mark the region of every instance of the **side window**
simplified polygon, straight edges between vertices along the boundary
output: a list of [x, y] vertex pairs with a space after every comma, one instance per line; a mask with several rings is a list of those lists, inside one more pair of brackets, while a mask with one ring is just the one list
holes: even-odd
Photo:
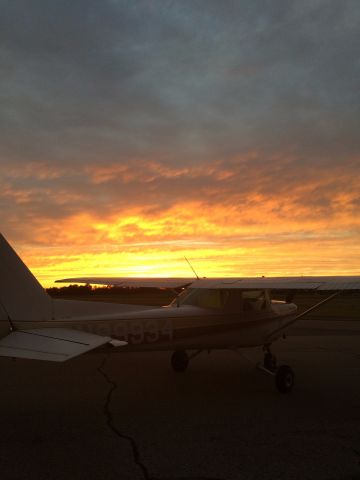
[[201, 295], [199, 295], [198, 300], [198, 306], [200, 307], [214, 309], [218, 309], [222, 308], [223, 304], [222, 298], [222, 294], [221, 290], [209, 289], [203, 289], [203, 291]]

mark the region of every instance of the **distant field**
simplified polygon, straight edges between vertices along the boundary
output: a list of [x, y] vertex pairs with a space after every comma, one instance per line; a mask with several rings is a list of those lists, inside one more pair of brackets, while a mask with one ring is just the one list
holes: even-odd
[[[341, 294], [333, 299], [321, 306], [307, 317], [303, 318], [319, 319], [323, 318], [329, 320], [333, 319], [336, 320], [360, 320], [360, 293], [354, 294]], [[299, 311], [303, 311], [325, 298], [327, 296], [323, 294], [300, 294], [295, 297], [294, 302], [299, 306]]]
[[[173, 292], [163, 291], [158, 292], [144, 293], [145, 292], [138, 293], [134, 292], [130, 293], [108, 294], [74, 295], [63, 297], [68, 299], [77, 300], [107, 302], [129, 304], [158, 306], [167, 305], [171, 302], [174, 297]], [[320, 307], [314, 313], [310, 313], [308, 317], [304, 317], [304, 319], [351, 320], [360, 320], [360, 293], [354, 294], [342, 294]], [[327, 295], [315, 293], [313, 294], [297, 294], [293, 301], [299, 306], [299, 312], [303, 311], [313, 305], [322, 300]]]
[[158, 293], [132, 293], [130, 294], [126, 293], [113, 295], [115, 294], [77, 295], [63, 296], [59, 298], [64, 298], [74, 300], [94, 301], [115, 303], [128, 304], [142, 305], [159, 306], [167, 305], [175, 298], [174, 294], [168, 292], [162, 291]]

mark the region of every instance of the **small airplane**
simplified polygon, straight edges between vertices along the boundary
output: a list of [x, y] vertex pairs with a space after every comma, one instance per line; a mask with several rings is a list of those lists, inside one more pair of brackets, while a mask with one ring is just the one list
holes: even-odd
[[[278, 365], [276, 359], [271, 350], [271, 345], [283, 336], [290, 325], [344, 291], [360, 291], [360, 277], [296, 277], [260, 278], [107, 278], [86, 277], [62, 279], [58, 282], [71, 282], [140, 287], [183, 289], [169, 306], [159, 307], [57, 299], [51, 298], [0, 233], [0, 356], [55, 361], [61, 362], [95, 349], [104, 349], [121, 347], [121, 351], [148, 351], [161, 350], [172, 351], [171, 364], [176, 373], [185, 371], [191, 359], [203, 351], [217, 349], [237, 349], [262, 346], [264, 353], [263, 361], [256, 366], [275, 378], [275, 385], [280, 393], [289, 393], [294, 385], [294, 371], [287, 365]], [[297, 307], [292, 301], [291, 292], [298, 291], [327, 292], [326, 297], [304, 312], [298, 314]], [[271, 297], [278, 291], [291, 293], [285, 302]]]

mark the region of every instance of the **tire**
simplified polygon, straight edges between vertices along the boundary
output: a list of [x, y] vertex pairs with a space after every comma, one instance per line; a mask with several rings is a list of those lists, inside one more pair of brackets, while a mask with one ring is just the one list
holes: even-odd
[[187, 351], [180, 350], [182, 351], [176, 351], [172, 354], [171, 359], [171, 364], [174, 371], [179, 372], [183, 372], [187, 369], [189, 362], [189, 358], [186, 352]]
[[294, 373], [292, 369], [288, 366], [286, 365], [281, 365], [277, 371], [275, 378], [275, 384], [278, 391], [283, 394], [291, 392], [293, 388], [294, 384]]

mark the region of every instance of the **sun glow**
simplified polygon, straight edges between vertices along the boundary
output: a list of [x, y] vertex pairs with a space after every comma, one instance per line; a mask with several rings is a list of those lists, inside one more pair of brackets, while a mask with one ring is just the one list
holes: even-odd
[[[70, 166], [58, 171], [41, 164], [30, 169], [3, 171], [3, 189], [19, 210], [7, 209], [7, 223], [21, 243], [9, 239], [44, 285], [51, 286], [56, 279], [73, 276], [192, 276], [191, 271], [183, 256], [189, 258], [200, 276], [226, 276], [360, 274], [360, 218], [358, 214], [359, 181], [353, 165], [345, 171], [340, 168], [329, 171], [311, 166], [301, 170], [301, 180], [291, 167], [292, 157], [268, 158], [272, 168], [265, 162], [260, 163], [260, 153], [254, 152], [227, 162], [216, 162], [172, 169], [153, 160], [143, 161], [138, 165], [92, 165], [79, 172]], [[52, 197], [47, 183], [63, 178], [65, 186], [68, 177], [84, 183], [83, 193], [67, 188]], [[10, 187], [15, 181], [25, 182], [32, 174], [35, 186], [30, 189]], [[93, 198], [93, 188], [97, 190], [96, 203]], [[52, 202], [47, 210], [46, 201]], [[188, 184], [200, 187], [192, 189]]]
[[65, 220], [52, 229], [54, 240], [50, 248], [47, 244], [48, 232], [45, 226], [37, 231], [37, 246], [24, 248], [20, 253], [44, 286], [52, 286], [55, 280], [63, 277], [89, 275], [96, 276], [183, 276], [190, 277], [192, 273], [184, 258], [189, 258], [199, 276], [247, 276], [359, 274], [360, 256], [360, 241], [355, 245], [353, 233], [345, 229], [353, 227], [353, 221], [345, 215], [337, 217], [337, 222], [316, 218], [301, 223], [301, 231], [292, 211], [276, 210], [272, 201], [264, 202], [261, 197], [251, 197], [245, 210], [240, 206], [208, 206], [198, 201], [174, 206], [167, 211], [151, 214], [135, 209], [124, 212], [118, 217], [112, 216], [100, 219], [94, 216], [82, 214]]

